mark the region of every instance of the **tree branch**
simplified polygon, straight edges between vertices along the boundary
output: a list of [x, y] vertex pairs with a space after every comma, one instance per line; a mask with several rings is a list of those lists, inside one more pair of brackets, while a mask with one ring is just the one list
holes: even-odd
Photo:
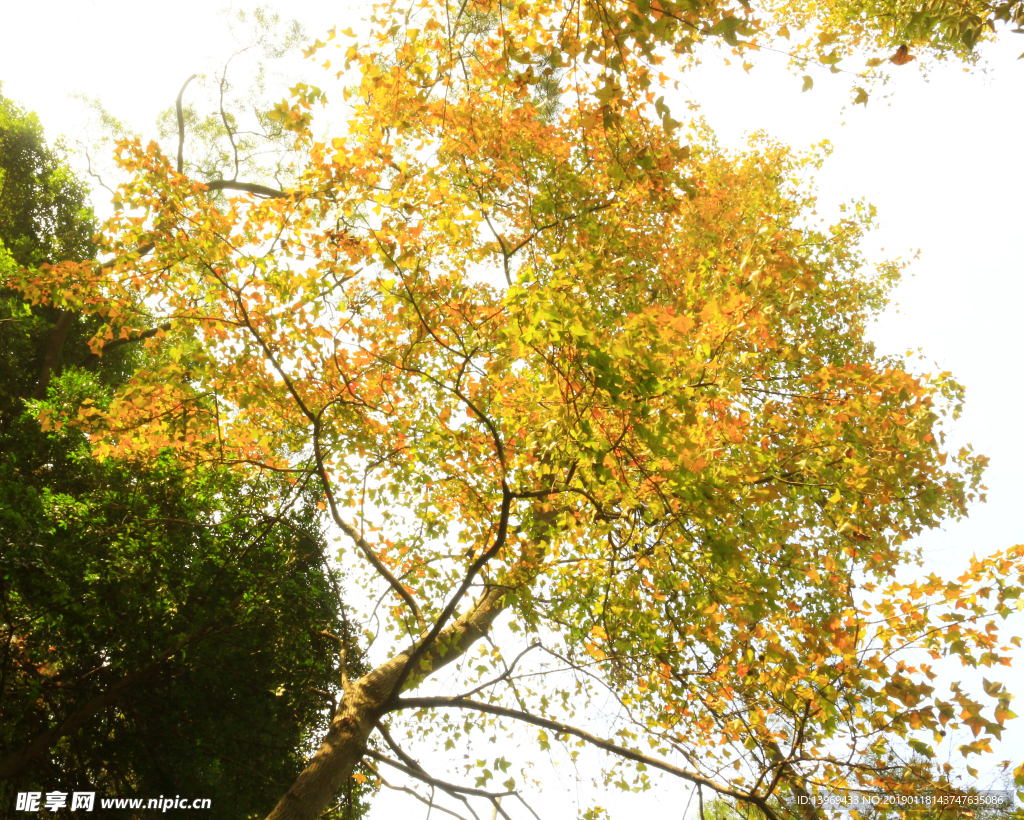
[[58, 371], [68, 333], [75, 317], [75, 312], [67, 310], [63, 310], [60, 315], [49, 337], [44, 355], [43, 362], [37, 382], [31, 398], [39, 400], [45, 399], [49, 382], [52, 374]]
[[[367, 752], [367, 741], [398, 687], [407, 668], [414, 650], [411, 646], [353, 683], [345, 693], [322, 744], [287, 792], [268, 816], [267, 820], [317, 820]], [[488, 586], [470, 609], [445, 627], [428, 649], [419, 656], [418, 667], [429, 674], [458, 659], [486, 632], [503, 609], [503, 599], [507, 591], [504, 587]]]
[[511, 503], [512, 498], [503, 477], [502, 488], [503, 494], [498, 526], [493, 545], [479, 556], [469, 567], [463, 580], [458, 589], [446, 606], [431, 629], [413, 650], [404, 668], [398, 677], [393, 692], [393, 697], [399, 694], [417, 662], [430, 652], [449, 619], [453, 616], [461, 599], [469, 589], [474, 579], [481, 570], [500, 550], [506, 542]]
[[117, 348], [153, 337], [162, 331], [165, 332], [169, 331], [171, 327], [170, 323], [163, 324], [129, 336], [113, 340], [103, 345], [100, 349], [98, 353], [90, 351], [81, 361], [80, 366], [86, 366], [103, 355]]
[[136, 674], [126, 677], [106, 691], [91, 698], [59, 724], [42, 732], [25, 745], [0, 761], [0, 781], [12, 778], [34, 759], [48, 749], [61, 738], [81, 727], [98, 712], [117, 701], [123, 692], [140, 680], [142, 671], [148, 672], [156, 664], [151, 664]]
[[462, 698], [436, 697], [398, 698], [391, 709], [420, 708], [459, 708], [470, 709], [497, 716], [515, 719], [561, 734], [573, 736], [607, 752], [668, 773], [699, 786], [707, 786], [718, 793], [756, 806], [771, 820], [781, 820], [763, 796], [738, 791], [722, 786], [707, 778], [672, 765], [664, 761], [618, 745], [570, 725], [536, 716], [526, 712]]
[[383, 564], [372, 548], [357, 531], [343, 520], [338, 509], [330, 479], [324, 460], [320, 440], [322, 416], [329, 404], [315, 414], [300, 394], [294, 382], [282, 365], [266, 340], [255, 327], [237, 289], [231, 287], [217, 270], [204, 261], [204, 266], [228, 291], [233, 293], [236, 307], [242, 318], [241, 326], [247, 329], [281, 378], [299, 410], [309, 421], [312, 426], [312, 440], [314, 456], [330, 513], [337, 526], [353, 540], [374, 568], [409, 606], [421, 630], [425, 629], [426, 622], [419, 607], [411, 594], [404, 586]]
[[377, 721], [376, 727], [389, 747], [400, 760], [408, 767], [426, 773], [421, 765], [404, 752], [391, 735], [387, 727], [381, 721]]
[[284, 198], [289, 195], [283, 191], [258, 184], [231, 180], [218, 179], [203, 183], [210, 190], [235, 190], [254, 194], [269, 198]]
[[179, 174], [183, 172], [183, 149], [185, 133], [184, 132], [184, 120], [182, 103], [183, 95], [187, 87], [198, 75], [193, 74], [183, 84], [176, 99], [176, 112], [179, 137], [176, 169]]
[[409, 607], [421, 631], [426, 631], [426, 621], [420, 608], [411, 594], [405, 587], [384, 565], [371, 546], [354, 527], [345, 522], [337, 508], [332, 489], [326, 479], [326, 471], [318, 459], [318, 467], [322, 476], [328, 503], [332, 517], [339, 528], [352, 540], [378, 573]]
[[368, 750], [367, 754], [379, 762], [384, 763], [418, 780], [440, 789], [453, 797], [458, 798], [462, 795], [471, 795], [488, 799], [496, 809], [499, 814], [507, 820], [512, 820], [497, 802], [497, 799], [503, 796], [516, 796], [516, 792], [510, 791], [497, 793], [470, 787], [465, 787], [443, 781], [429, 775], [420, 768], [413, 768], [385, 756], [373, 750]]
[[[402, 792], [408, 794], [422, 803], [428, 806], [428, 809], [436, 809], [446, 814], [448, 814], [461, 820], [468, 820], [463, 816], [443, 806], [438, 805], [433, 802], [433, 798], [434, 788], [431, 789], [431, 796], [429, 799], [424, 797], [414, 790], [406, 786], [399, 786], [391, 784], [381, 773], [378, 768], [368, 763], [364, 764], [373, 772], [384, 786], [394, 791]], [[462, 798], [463, 801], [475, 820], [479, 820], [479, 818], [473, 810], [466, 799]]]
[[[151, 241], [138, 245], [137, 252], [140, 258], [149, 254], [155, 248], [155, 244]], [[108, 260], [100, 265], [100, 269], [103, 270], [111, 268], [124, 261], [124, 257], [119, 257]]]

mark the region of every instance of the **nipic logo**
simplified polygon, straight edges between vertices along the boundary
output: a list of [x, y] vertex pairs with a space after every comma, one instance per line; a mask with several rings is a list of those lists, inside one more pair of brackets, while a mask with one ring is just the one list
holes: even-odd
[[[55, 812], [59, 809], [69, 807], [71, 811], [93, 811], [95, 802], [95, 792], [72, 792], [52, 791], [44, 794], [40, 792], [18, 792], [16, 799], [16, 811], [38, 812], [41, 808], [48, 811]], [[68, 801], [70, 795], [70, 807]]]
[[[52, 791], [46, 792], [17, 792], [15, 810], [25, 812], [36, 813], [42, 811], [55, 812], [59, 809], [67, 808], [71, 811], [94, 811], [96, 800], [96, 792], [77, 792]], [[166, 812], [172, 809], [210, 809], [212, 801], [208, 798], [188, 799], [180, 796], [170, 797], [162, 796], [158, 798], [100, 798], [100, 807], [104, 809], [145, 809]]]

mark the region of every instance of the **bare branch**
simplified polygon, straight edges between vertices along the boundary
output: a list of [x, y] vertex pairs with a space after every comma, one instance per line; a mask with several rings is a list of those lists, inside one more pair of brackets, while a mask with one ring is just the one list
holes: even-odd
[[[420, 608], [411, 594], [405, 587], [384, 565], [371, 546], [354, 527], [345, 522], [337, 508], [332, 489], [325, 477], [324, 482], [326, 496], [332, 517], [337, 525], [356, 545], [377, 572], [402, 599], [410, 609], [413, 614], [420, 629], [426, 631], [426, 621]], [[321, 474], [326, 476], [326, 471], [321, 468]]]
[[183, 169], [183, 149], [185, 133], [184, 128], [184, 120], [182, 104], [183, 95], [187, 87], [198, 75], [192, 74], [184, 83], [180, 90], [176, 100], [176, 112], [179, 136], [176, 170], [180, 174]]
[[404, 752], [394, 739], [385, 724], [377, 720], [376, 727], [389, 747], [402, 762], [408, 767], [426, 773], [421, 765]]
[[422, 768], [414, 769], [372, 750], [368, 750], [367, 754], [376, 760], [399, 770], [411, 777], [438, 788], [452, 796], [458, 798], [462, 795], [470, 795], [487, 799], [491, 802], [499, 814], [507, 820], [511, 820], [510, 816], [499, 806], [498, 799], [503, 796], [516, 796], [516, 791], [494, 792], [449, 783], [430, 776]]
[[[391, 783], [385, 778], [381, 774], [378, 768], [368, 763], [364, 763], [379, 779], [382, 785], [394, 791], [398, 791], [408, 794], [428, 806], [428, 810], [436, 808], [440, 811], [462, 820], [468, 820], [463, 816], [443, 806], [438, 805], [433, 802], [433, 787], [431, 799], [425, 798], [416, 791], [405, 786], [397, 786]], [[468, 803], [469, 802], [465, 800], [467, 808], [476, 820], [479, 820], [479, 818]]]

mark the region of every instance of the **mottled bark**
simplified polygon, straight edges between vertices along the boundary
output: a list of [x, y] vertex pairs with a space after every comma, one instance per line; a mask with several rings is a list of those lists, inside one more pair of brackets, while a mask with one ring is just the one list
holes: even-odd
[[416, 647], [411, 647], [349, 685], [322, 744], [295, 782], [266, 820], [316, 820], [331, 804], [358, 762], [365, 754], [367, 742], [376, 722], [402, 690], [413, 688], [421, 679], [421, 674], [430, 675], [460, 657], [485, 634], [502, 610], [502, 600], [506, 589], [491, 586], [478, 598], [467, 612], [441, 631], [433, 645], [421, 656], [417, 670], [407, 677], [402, 674]]

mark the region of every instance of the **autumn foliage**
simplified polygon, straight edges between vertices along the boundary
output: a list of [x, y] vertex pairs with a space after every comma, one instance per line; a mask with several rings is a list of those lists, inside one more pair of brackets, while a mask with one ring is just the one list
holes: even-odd
[[[931, 758], [946, 726], [966, 724], [975, 736], [961, 751], [983, 753], [1011, 714], [1003, 686], [986, 682], [986, 699], [934, 690], [929, 662], [953, 655], [970, 666], [1003, 667], [1009, 650], [996, 627], [1020, 595], [1021, 548], [974, 561], [959, 579], [893, 580], [914, 555], [912, 536], [964, 511], [981, 492], [982, 457], [943, 450], [942, 424], [958, 411], [962, 391], [947, 373], [909, 373], [902, 359], [879, 356], [864, 331], [899, 275], [899, 265], [867, 266], [857, 247], [874, 211], [855, 203], [833, 224], [819, 222], [806, 176], [823, 154], [799, 156], [761, 136], [741, 155], [723, 151], [700, 123], [680, 125], [653, 91], [660, 32], [689, 19], [652, 11], [621, 61], [588, 25], [544, 28], [544, 9], [494, 5], [445, 14], [430, 6], [405, 19], [381, 10], [372, 49], [346, 43], [336, 61], [354, 77], [345, 132], [322, 140], [314, 130], [324, 92], [302, 85], [276, 111], [295, 137], [294, 184], [265, 196], [212, 186], [177, 171], [171, 148], [123, 141], [117, 152], [127, 179], [101, 236], [101, 260], [22, 270], [13, 277], [27, 299], [104, 318], [92, 350], [120, 341], [145, 345], [153, 355], [107, 405], [37, 407], [43, 429], [82, 428], [100, 457], [152, 459], [172, 451], [182, 462], [318, 477], [325, 507], [344, 537], [343, 557], [388, 604], [370, 639], [392, 666], [350, 684], [325, 744], [272, 817], [317, 817], [381, 724], [418, 742], [460, 713], [534, 725], [545, 743], [574, 738], [753, 805], [772, 818], [786, 812], [776, 798], [827, 789], [951, 788]], [[458, 677], [466, 696], [432, 695], [430, 676], [501, 617], [510, 642]], [[568, 692], [608, 692], [622, 708], [611, 724], [592, 724]], [[510, 668], [540, 675], [519, 683]]]

